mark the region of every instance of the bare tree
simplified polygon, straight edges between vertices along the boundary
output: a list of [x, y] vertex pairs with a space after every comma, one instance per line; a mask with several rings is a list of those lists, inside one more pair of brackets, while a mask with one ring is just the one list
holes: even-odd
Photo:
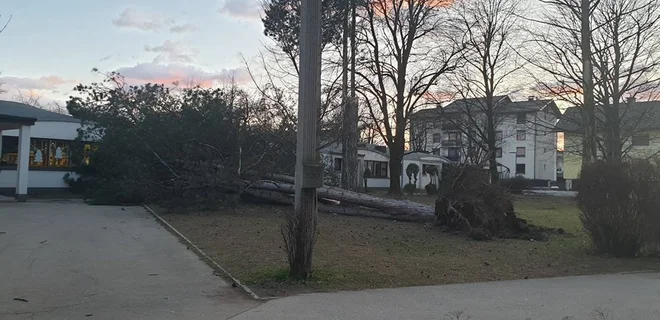
[[[12, 16], [10, 15], [6, 22], [0, 29], [0, 33], [1, 33], [6, 29], [12, 18]], [[2, 88], [3, 86], [3, 84], [4, 83], [0, 82], [0, 94], [7, 92]], [[2, 18], [2, 15], [0, 15], [0, 18]], [[1, 75], [1, 71], [0, 73]]]
[[[0, 24], [1, 28], [0, 26], [0, 32], [1, 34], [7, 27], [11, 21], [13, 16], [11, 14], [7, 20], [4, 25]], [[0, 13], [0, 18], [2, 18], [2, 16]]]
[[[591, 52], [590, 40], [593, 26], [590, 22], [590, 18], [600, 0], [541, 0], [549, 9], [540, 20], [535, 20], [537, 24], [535, 29], [530, 28], [532, 38], [526, 47], [534, 47], [524, 55], [526, 61], [534, 67], [529, 74], [537, 81], [537, 89], [545, 94], [571, 103], [580, 107], [584, 124], [582, 143], [583, 166], [596, 159], [596, 123]], [[543, 76], [536, 75], [540, 69]]]
[[359, 62], [356, 72], [359, 78], [359, 93], [363, 98], [369, 113], [374, 122], [374, 128], [388, 147], [390, 154], [390, 180], [389, 193], [399, 195], [401, 191], [402, 162], [406, 139], [405, 134], [408, 127], [410, 117], [425, 101], [425, 94], [439, 82], [441, 76], [456, 69], [458, 65], [458, 57], [463, 48], [448, 40], [453, 36], [457, 36], [444, 14], [446, 2], [435, 0], [373, 0], [362, 8], [362, 26], [358, 32], [357, 36], [361, 44]]
[[[507, 86], [509, 78], [522, 68], [517, 51], [522, 43], [521, 36], [520, 16], [523, 10], [521, 0], [459, 0], [452, 6], [458, 28], [465, 31], [466, 36], [463, 40], [467, 46], [463, 56], [466, 66], [456, 73], [452, 82], [465, 103], [460, 108], [461, 115], [447, 118], [463, 128], [472, 144], [470, 151], [466, 154], [470, 157], [487, 157], [492, 182], [497, 182], [499, 178], [496, 156], [497, 141], [496, 136], [497, 121], [496, 114], [501, 97], [497, 97], [498, 94], [510, 92], [511, 88]], [[482, 98], [468, 100], [467, 98]]]
[[[626, 106], [626, 98], [646, 97], [648, 100], [660, 85], [660, 57], [657, 53], [660, 49], [660, 2], [653, 0], [602, 0], [593, 15], [594, 24], [598, 26], [593, 32], [592, 41], [596, 79], [595, 95], [602, 113], [602, 122], [598, 127], [602, 130], [602, 134], [597, 141], [605, 159], [614, 162], [621, 162], [625, 144], [637, 130], [641, 120], [639, 110], [633, 110], [634, 106]], [[644, 118], [653, 116], [643, 114]]]
[[[598, 157], [599, 152], [608, 161], [620, 161], [626, 155], [629, 148], [626, 143], [636, 134], [648, 127], [647, 120], [655, 117], [653, 108], [634, 108], [626, 106], [628, 98], [650, 100], [660, 84], [659, 80], [660, 60], [656, 53], [660, 47], [659, 28], [660, 4], [652, 0], [608, 0], [592, 1], [589, 10], [589, 64], [584, 61], [583, 31], [584, 27], [582, 3], [577, 0], [547, 0], [551, 10], [540, 23], [546, 30], [533, 32], [536, 51], [528, 57], [543, 57], [539, 60], [527, 58], [529, 62], [550, 76], [551, 80], [536, 78], [540, 89], [550, 95], [558, 97], [580, 107], [581, 114], [577, 116], [572, 113], [564, 118], [564, 123], [575, 122], [568, 127], [575, 127], [582, 136], [579, 150], [569, 146], [567, 152], [580, 154], [583, 158], [583, 166]], [[593, 75], [594, 106], [589, 108], [589, 79], [585, 75], [585, 67], [594, 66]]]
[[[343, 93], [342, 97], [343, 111], [342, 138], [342, 157], [343, 163], [341, 169], [341, 184], [342, 188], [353, 191], [358, 191], [358, 150], [357, 145], [359, 137], [358, 124], [359, 119], [358, 112], [358, 105], [356, 97], [356, 81], [355, 76], [356, 54], [356, 13], [357, 5], [356, 0], [345, 0], [343, 31], [343, 52], [342, 56], [343, 84]], [[351, 79], [350, 90], [350, 99], [349, 96], [349, 85], [348, 81], [349, 65], [349, 60], [351, 65], [350, 72]], [[350, 55], [348, 51], [349, 43], [349, 38], [351, 50]]]
[[40, 94], [31, 90], [29, 91], [18, 90], [17, 94], [14, 96], [13, 100], [17, 102], [29, 105], [37, 108], [46, 110], [51, 111], [62, 114], [68, 114], [68, 112], [65, 105], [63, 105], [55, 101], [52, 101], [45, 103], [42, 102], [43, 96]]

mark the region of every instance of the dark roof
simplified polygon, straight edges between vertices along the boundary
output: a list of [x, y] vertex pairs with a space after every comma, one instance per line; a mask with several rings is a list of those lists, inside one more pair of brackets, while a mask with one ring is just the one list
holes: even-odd
[[38, 121], [59, 122], [67, 122], [80, 123], [80, 120], [70, 116], [38, 108], [25, 104], [16, 102], [0, 100], [0, 115], [4, 115], [16, 117], [28, 118], [32, 118]]
[[[552, 99], [543, 100], [533, 100], [513, 101], [507, 96], [494, 96], [495, 106], [495, 113], [501, 113], [538, 112], [550, 106], [558, 116], [560, 111]], [[412, 117], [417, 118], [425, 118], [438, 117], [443, 114], [452, 114], [468, 112], [478, 113], [481, 112], [486, 104], [485, 98], [470, 98], [457, 100], [444, 107], [440, 107], [429, 109], [418, 110]]]
[[[632, 105], [620, 104], [621, 126], [623, 130], [639, 130], [660, 129], [660, 101], [646, 101], [642, 102], [638, 101]], [[557, 131], [572, 132], [582, 132], [582, 115], [580, 107], [569, 107], [560, 118], [556, 126]], [[603, 108], [597, 108], [596, 116], [597, 120], [597, 127], [602, 125], [604, 117]]]
[[[358, 144], [358, 151], [371, 151], [380, 154], [384, 156], [389, 157], [389, 153], [386, 146], [382, 146], [373, 144]], [[342, 144], [338, 142], [337, 143], [333, 143], [322, 148], [320, 150], [321, 153], [330, 154], [342, 154]]]
[[32, 118], [24, 117], [20, 117], [2, 114], [0, 112], [0, 128], [1, 128], [7, 124], [29, 125], [34, 125], [36, 119]]

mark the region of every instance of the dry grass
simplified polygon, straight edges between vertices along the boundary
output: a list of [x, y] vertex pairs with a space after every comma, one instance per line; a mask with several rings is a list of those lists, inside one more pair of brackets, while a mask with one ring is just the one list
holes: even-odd
[[[243, 206], [234, 211], [190, 214], [165, 214], [166, 219], [237, 277], [262, 294], [269, 295], [281, 295], [303, 291], [348, 290], [375, 288], [443, 284], [587, 274], [639, 270], [660, 269], [660, 260], [647, 258], [627, 259], [604, 258], [589, 254], [588, 240], [582, 231], [577, 208], [572, 200], [546, 197], [518, 197], [516, 203], [516, 209], [521, 217], [536, 225], [553, 228], [563, 228], [568, 233], [551, 235], [549, 241], [498, 240], [483, 242], [469, 240], [462, 236], [443, 233], [430, 225], [324, 214], [319, 214], [319, 232], [314, 258], [316, 279], [305, 284], [286, 283], [286, 256], [282, 248], [280, 228], [286, 208], [274, 206]], [[415, 196], [413, 200], [432, 204], [433, 199], [425, 196]]]

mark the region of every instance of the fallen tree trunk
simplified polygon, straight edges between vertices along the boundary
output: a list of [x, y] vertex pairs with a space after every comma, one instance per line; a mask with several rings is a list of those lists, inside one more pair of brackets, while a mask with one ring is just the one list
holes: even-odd
[[[397, 220], [410, 220], [408, 221], [430, 220], [435, 217], [435, 210], [433, 207], [406, 200], [400, 200], [388, 199], [359, 193], [345, 190], [338, 188], [325, 186], [317, 189], [317, 193], [320, 198], [325, 198], [338, 201], [345, 207], [354, 206], [360, 206], [375, 209]], [[268, 178], [280, 180], [286, 180], [286, 182], [270, 181], [264, 181], [246, 182], [244, 192], [252, 189], [272, 191], [289, 194], [295, 194], [295, 186], [288, 181], [293, 181], [293, 177], [276, 175], [272, 175]]]
[[[327, 213], [350, 216], [359, 216], [391, 220], [404, 221], [411, 221], [415, 222], [424, 221], [431, 221], [430, 217], [423, 216], [394, 215], [385, 213], [381, 211], [357, 206], [348, 206], [337, 204], [327, 204], [319, 203], [319, 211]], [[294, 199], [289, 193], [283, 193], [275, 191], [252, 188], [244, 190], [244, 193], [257, 198], [267, 200], [270, 202], [285, 205], [293, 205]]]

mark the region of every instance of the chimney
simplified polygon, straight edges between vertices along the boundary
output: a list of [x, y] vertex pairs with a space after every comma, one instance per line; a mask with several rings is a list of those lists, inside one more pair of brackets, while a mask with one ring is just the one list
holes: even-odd
[[632, 107], [634, 106], [636, 102], [636, 99], [633, 95], [632, 97], [628, 97], [626, 102], [628, 107]]
[[528, 101], [533, 101], [537, 100], [537, 97], [535, 96], [528, 96]]

